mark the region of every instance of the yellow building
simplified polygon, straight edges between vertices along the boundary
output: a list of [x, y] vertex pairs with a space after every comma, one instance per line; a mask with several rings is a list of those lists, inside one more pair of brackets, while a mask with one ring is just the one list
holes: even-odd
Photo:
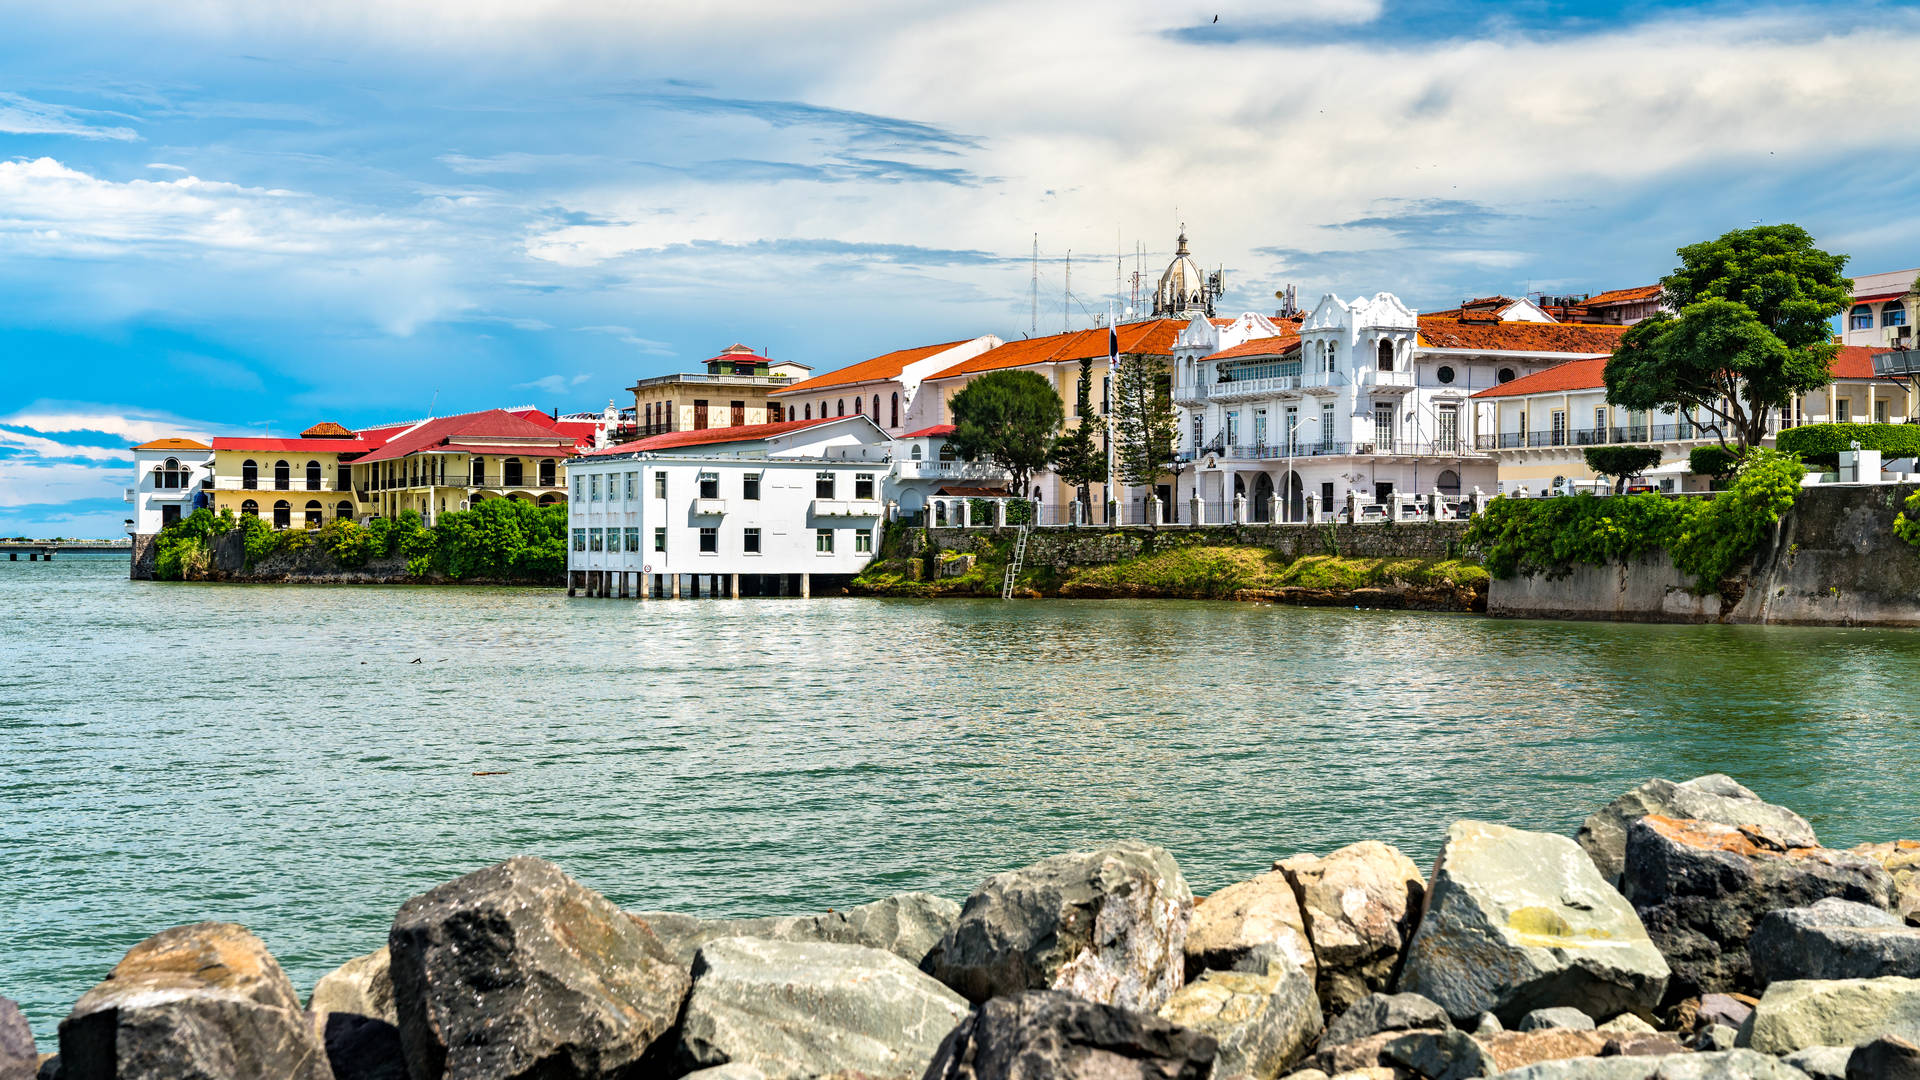
[[631, 387], [635, 403], [636, 438], [672, 432], [779, 422], [786, 417], [779, 403], [770, 403], [769, 395], [808, 377], [810, 367], [787, 361], [775, 362], [744, 345], [736, 343], [706, 362], [704, 373], [680, 373], [641, 380]]
[[353, 519], [362, 512], [351, 481], [349, 464], [375, 446], [339, 424], [323, 421], [294, 438], [243, 437], [215, 438], [212, 442], [212, 509], [269, 520], [276, 528], [315, 527], [332, 518]]
[[561, 429], [565, 424], [536, 411], [494, 410], [426, 420], [389, 435], [350, 465], [353, 489], [371, 515], [391, 517], [408, 510], [418, 512], [430, 525], [443, 513], [468, 509], [475, 503], [492, 498], [513, 498], [545, 505], [566, 501], [565, 460], [581, 448], [592, 445], [591, 435]]

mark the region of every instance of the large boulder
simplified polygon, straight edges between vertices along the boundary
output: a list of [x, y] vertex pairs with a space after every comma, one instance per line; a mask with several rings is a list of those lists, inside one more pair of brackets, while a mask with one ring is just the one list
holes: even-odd
[[1423, 1029], [1440, 1030], [1453, 1026], [1444, 1009], [1427, 998], [1411, 993], [1385, 994], [1373, 993], [1355, 1003], [1337, 1018], [1328, 1023], [1321, 1040], [1322, 1045], [1331, 1046], [1354, 1042], [1380, 1032]]
[[39, 1066], [39, 1056], [30, 1026], [14, 1000], [0, 996], [0, 1080], [34, 1080]]
[[1595, 1017], [1650, 1009], [1661, 1000], [1668, 968], [1628, 903], [1603, 880], [1582, 850], [1567, 837], [1463, 820], [1450, 828], [1428, 892], [1425, 914], [1407, 952], [1399, 989], [1428, 996], [1459, 1022], [1488, 1010], [1509, 1027], [1535, 1008], [1569, 1005]]
[[1807, 1080], [1806, 1074], [1772, 1057], [1745, 1048], [1720, 1052], [1686, 1053], [1663, 1056], [1620, 1056], [1547, 1061], [1501, 1073], [1498, 1080]]
[[1884, 977], [1871, 979], [1777, 981], [1769, 986], [1740, 1035], [1741, 1044], [1769, 1054], [1784, 1054], [1814, 1046], [1854, 1046], [1887, 1034], [1911, 1040], [1920, 1039], [1920, 979]]
[[694, 1069], [733, 1064], [755, 1067], [769, 1080], [798, 1080], [846, 1069], [886, 1076], [923, 1073], [943, 1038], [968, 1014], [967, 1001], [895, 954], [865, 946], [819, 942], [792, 942], [740, 937], [710, 942], [700, 947], [693, 966], [693, 982], [681, 1022], [679, 1050], [683, 1063]]
[[[1600, 1056], [1608, 1043], [1620, 1037], [1601, 1032], [1564, 1029], [1541, 1029], [1526, 1031], [1501, 1032], [1477, 1037], [1495, 1064], [1495, 1072], [1515, 1069], [1545, 1061]], [[1671, 1052], [1680, 1052], [1683, 1048], [1674, 1043]]]
[[132, 947], [104, 980], [85, 994], [60, 1026], [59, 1075], [65, 1080], [168, 1080], [181, 1076], [204, 1080], [331, 1080], [327, 1057], [286, 975], [264, 945], [243, 927], [228, 923], [205, 922], [163, 931]]
[[752, 937], [787, 941], [853, 944], [889, 951], [917, 965], [957, 920], [961, 907], [952, 901], [923, 892], [909, 892], [846, 909], [817, 915], [731, 919], [706, 919], [674, 913], [642, 912], [636, 916], [647, 922], [680, 964], [690, 965], [699, 946], [726, 937]]
[[1764, 986], [1776, 980], [1870, 978], [1891, 975], [1920, 978], [1920, 928], [1908, 926], [1902, 919], [1878, 907], [1830, 897], [1806, 907], [1776, 910], [1761, 917], [1747, 945], [1756, 984]]
[[335, 1080], [407, 1080], [390, 975], [390, 951], [384, 946], [374, 952], [348, 961], [316, 982], [307, 1007], [318, 1034], [325, 1045]]
[[958, 920], [922, 962], [922, 968], [975, 1003], [1029, 989], [1065, 990], [1093, 1002], [1146, 1011], [1158, 1009], [1184, 981], [1184, 947], [1193, 905], [1191, 893], [1172, 856], [1162, 848], [1124, 841], [1109, 848], [1054, 856], [1035, 865], [989, 877], [967, 900]]
[[1284, 872], [1271, 871], [1247, 881], [1231, 884], [1194, 905], [1185, 945], [1185, 976], [1191, 981], [1207, 970], [1259, 969], [1262, 965], [1245, 963], [1256, 953], [1304, 971], [1311, 982], [1316, 972], [1315, 956], [1292, 886]]
[[1648, 815], [1629, 826], [1626, 865], [1621, 888], [1674, 972], [1668, 992], [1672, 1001], [1709, 992], [1758, 992], [1746, 946], [1757, 920], [1769, 910], [1807, 906], [1831, 896], [1885, 908], [1891, 900], [1891, 879], [1880, 865], [1862, 856], [1821, 848], [1794, 847], [1762, 829]]
[[1426, 884], [1419, 867], [1397, 849], [1377, 841], [1365, 841], [1341, 848], [1326, 856], [1298, 855], [1275, 863], [1293, 887], [1317, 964], [1316, 981], [1324, 1009], [1330, 1014], [1340, 1013], [1370, 993], [1390, 990], [1405, 948], [1419, 919]]
[[439, 886], [404, 903], [389, 932], [392, 980], [402, 1042], [412, 1080], [501, 1080], [617, 1077], [626, 1073], [673, 1026], [690, 981], [687, 971], [675, 964], [647, 926], [543, 859], [517, 857]]
[[1213, 1077], [1217, 1045], [1213, 1037], [1150, 1014], [1094, 1003], [1062, 991], [1034, 991], [990, 999], [946, 1036], [923, 1080], [1208, 1080]]
[[1490, 1054], [1476, 1038], [1461, 1030], [1450, 1028], [1442, 1031], [1418, 1031], [1402, 1034], [1387, 1042], [1382, 1049], [1382, 1056], [1387, 1062], [1404, 1067], [1429, 1080], [1469, 1080], [1490, 1075], [1498, 1069]]
[[1855, 1049], [1848, 1059], [1845, 1075], [1846, 1080], [1920, 1080], [1920, 1046], [1913, 1041], [1894, 1037], [1881, 1037]]
[[1302, 967], [1273, 963], [1265, 972], [1207, 971], [1179, 990], [1158, 1012], [1162, 1019], [1213, 1036], [1217, 1043], [1216, 1076], [1223, 1077], [1244, 1075], [1255, 1080], [1274, 1080], [1287, 1067], [1303, 1057], [1321, 1031], [1322, 1016], [1311, 978]]
[[350, 960], [318, 980], [307, 1004], [308, 1010], [318, 1015], [339, 1012], [376, 1018], [397, 1025], [398, 1021], [390, 972], [390, 951], [385, 945], [373, 952]]
[[1920, 841], [1900, 840], [1887, 842], [1863, 844], [1848, 850], [1871, 859], [1888, 871], [1894, 886], [1893, 910], [1911, 924], [1920, 925]]
[[1732, 826], [1761, 826], [1790, 846], [1814, 847], [1819, 845], [1811, 824], [1789, 809], [1764, 802], [1755, 793], [1722, 774], [1711, 774], [1681, 783], [1660, 779], [1650, 780], [1588, 816], [1575, 837], [1609, 883], [1618, 883], [1623, 874], [1627, 831], [1633, 821], [1651, 814], [1672, 818], [1704, 820]]

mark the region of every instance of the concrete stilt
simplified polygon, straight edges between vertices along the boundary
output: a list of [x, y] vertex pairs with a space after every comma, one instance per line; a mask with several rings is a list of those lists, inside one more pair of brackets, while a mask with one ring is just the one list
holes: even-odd
[[799, 596], [802, 598], [810, 598], [810, 579], [811, 575], [808, 573], [803, 573], [799, 575]]
[[671, 598], [677, 600], [682, 598], [680, 575], [677, 573], [670, 575], [671, 585]]
[[735, 573], [731, 575], [731, 597], [736, 600], [741, 598], [741, 575]]
[[629, 586], [628, 573], [621, 570], [618, 574], [618, 597], [622, 599], [628, 598], [628, 590]]

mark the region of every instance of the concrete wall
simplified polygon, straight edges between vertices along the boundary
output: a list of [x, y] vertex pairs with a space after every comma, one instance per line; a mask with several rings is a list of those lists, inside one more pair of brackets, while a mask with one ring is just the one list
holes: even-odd
[[[1097, 527], [1037, 529], [1031, 534], [1025, 556], [1026, 565], [1056, 567], [1102, 565], [1149, 552], [1185, 546], [1251, 545], [1269, 548], [1289, 558], [1329, 554], [1356, 557], [1412, 557], [1436, 559], [1459, 555], [1466, 522], [1442, 521], [1393, 524], [1372, 523], [1311, 526], [1267, 525], [1106, 529]], [[1015, 530], [941, 528], [909, 531], [907, 555], [918, 555], [930, 545], [935, 550], [969, 551], [977, 538], [1010, 539]]]
[[1765, 624], [1920, 626], [1920, 551], [1893, 535], [1892, 524], [1915, 485], [1830, 485], [1805, 489], [1749, 565], [1735, 574], [1721, 594], [1696, 597], [1687, 591], [1688, 582], [1662, 553], [1624, 566], [1579, 566], [1563, 577], [1533, 576], [1493, 581], [1489, 595], [1488, 614], [1501, 616], [1659, 622], [1711, 622]]

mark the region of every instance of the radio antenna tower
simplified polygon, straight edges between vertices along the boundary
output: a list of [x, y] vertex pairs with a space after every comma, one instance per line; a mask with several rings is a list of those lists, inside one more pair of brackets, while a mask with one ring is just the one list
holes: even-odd
[[1116, 269], [1114, 303], [1119, 308], [1123, 303], [1122, 289], [1123, 273], [1123, 256], [1120, 248], [1121, 238], [1121, 230], [1116, 226]]
[[1071, 249], [1067, 249], [1065, 260], [1065, 281], [1063, 291], [1063, 333], [1070, 331], [1071, 276]]
[[1037, 268], [1038, 254], [1037, 231], [1033, 237], [1032, 263], [1031, 300], [1030, 325], [1030, 337], [1037, 335], [1037, 285], [1038, 279]]

